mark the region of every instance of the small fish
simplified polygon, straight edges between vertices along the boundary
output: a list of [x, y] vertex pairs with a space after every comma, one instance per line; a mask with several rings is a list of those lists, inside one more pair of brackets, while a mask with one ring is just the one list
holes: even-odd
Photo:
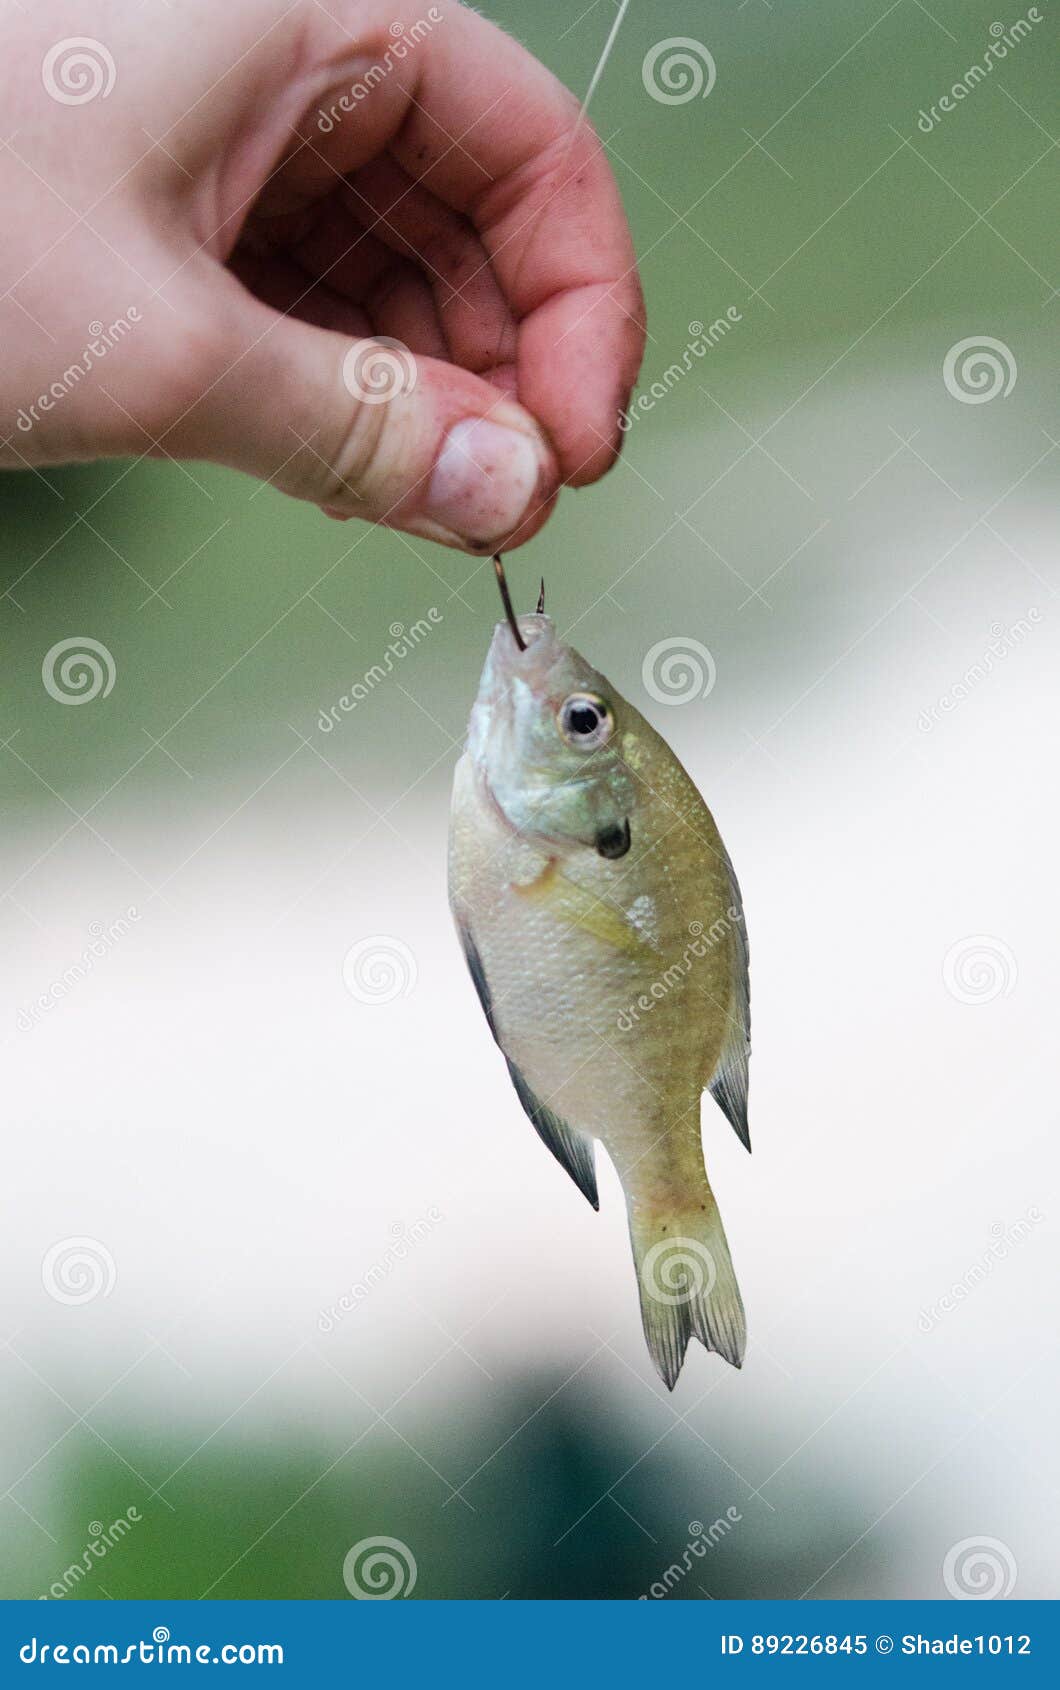
[[699, 1121], [702, 1090], [709, 1089], [748, 1149], [749, 986], [746, 929], [736, 875], [710, 812], [675, 754], [636, 709], [573, 648], [561, 642], [540, 598], [537, 613], [515, 618], [499, 558], [494, 560], [506, 615], [493, 634], [453, 788], [449, 859], [450, 902], [475, 987], [522, 1106], [542, 1139], [596, 1209], [595, 1140], [604, 1144], [625, 1190], [646, 1343], [661, 1378], [673, 1389], [692, 1335], [739, 1368], [745, 1350], [745, 1315], [718, 1209], [704, 1166]]

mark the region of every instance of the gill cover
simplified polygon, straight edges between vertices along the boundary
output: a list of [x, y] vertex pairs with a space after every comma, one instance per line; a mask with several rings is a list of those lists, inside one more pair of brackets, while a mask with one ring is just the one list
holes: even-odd
[[[550, 618], [540, 611], [517, 618], [512, 605], [500, 558], [493, 559], [506, 619], [495, 627], [470, 721], [468, 747], [477, 775], [512, 831], [560, 851], [586, 845], [608, 859], [621, 857], [629, 850], [636, 784], [621, 754], [624, 701], [576, 650], [560, 641]], [[584, 744], [562, 728], [564, 705], [575, 696], [596, 699], [607, 713], [609, 732]]]

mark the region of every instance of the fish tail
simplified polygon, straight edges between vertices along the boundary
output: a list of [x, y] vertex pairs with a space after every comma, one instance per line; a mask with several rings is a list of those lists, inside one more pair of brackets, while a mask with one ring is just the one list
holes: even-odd
[[668, 1389], [672, 1390], [680, 1372], [691, 1336], [738, 1368], [742, 1365], [746, 1341], [745, 1313], [718, 1208], [704, 1176], [697, 1194], [661, 1199], [655, 1191], [650, 1198], [632, 1197], [629, 1203], [630, 1231], [639, 1284], [643, 1327], [652, 1361]]

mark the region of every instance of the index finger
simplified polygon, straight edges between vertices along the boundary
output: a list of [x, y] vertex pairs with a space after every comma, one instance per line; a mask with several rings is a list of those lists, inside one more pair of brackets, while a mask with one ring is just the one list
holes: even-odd
[[356, 30], [360, 57], [377, 47], [376, 77], [363, 73], [364, 95], [338, 121], [326, 144], [341, 170], [368, 157], [372, 130], [411, 177], [474, 224], [517, 323], [517, 397], [550, 434], [566, 483], [580, 486], [595, 480], [613, 463], [621, 437], [618, 422], [639, 368], [644, 344], [643, 304], [632, 241], [614, 178], [597, 135], [579, 115], [578, 101], [539, 61], [489, 21], [450, 0], [426, 8], [387, 2], [386, 8], [357, 6], [337, 9]]

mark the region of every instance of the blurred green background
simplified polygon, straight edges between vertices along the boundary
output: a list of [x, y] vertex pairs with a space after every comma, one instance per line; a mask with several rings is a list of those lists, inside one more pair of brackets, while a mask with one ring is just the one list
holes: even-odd
[[[2, 558], [5, 1043], [11, 1122], [0, 1361], [5, 1400], [2, 1594], [38, 1595], [130, 1504], [144, 1518], [71, 1595], [343, 1597], [342, 1558], [358, 1539], [388, 1534], [415, 1553], [418, 1597], [637, 1597], [684, 1551], [692, 1522], [741, 1515], [669, 1596], [945, 1595], [941, 1566], [953, 1543], [984, 1534], [1009, 1546], [1022, 1595], [1055, 1594], [1056, 1459], [1043, 1415], [1051, 1364], [1045, 1224], [927, 1337], [916, 1319], [1043, 1192], [1054, 1103], [1046, 1014], [1054, 979], [1034, 883], [1052, 870], [1056, 428], [1056, 29], [1053, 11], [928, 135], [916, 123], [1016, 17], [968, 0], [750, 0], [698, 6], [633, 3], [593, 108], [633, 224], [650, 316], [642, 391], [683, 355], [692, 324], [740, 313], [730, 330], [629, 432], [622, 464], [597, 488], [566, 496], [544, 535], [508, 561], [516, 601], [529, 604], [542, 573], [558, 625], [668, 733], [717, 813], [745, 885], [754, 963], [756, 1157], [745, 1167], [712, 1115], [706, 1130], [757, 1342], [742, 1377], [695, 1355], [670, 1406], [642, 1354], [617, 1187], [594, 1223], [523, 1128], [446, 932], [443, 866], [448, 781], [497, 605], [489, 563], [319, 515], [211, 466], [139, 461], [4, 477]], [[486, 9], [579, 93], [587, 85], [615, 8], [490, 2]], [[672, 711], [652, 704], [641, 678], [645, 650], [677, 632], [709, 645], [719, 674], [712, 697]], [[113, 1292], [83, 1307], [58, 1306], [41, 1290], [40, 1259], [56, 1238], [103, 1239], [119, 1267]], [[381, 932], [412, 947], [419, 979], [398, 1003], [364, 1007], [342, 991], [341, 962], [351, 943]], [[86, 708], [61, 708], [41, 690], [43, 654], [78, 633], [104, 642], [117, 666], [114, 691]], [[1019, 988], [981, 1005], [953, 1000], [939, 979], [950, 944], [986, 932], [1018, 958]], [[718, 69], [710, 96], [667, 106], [647, 96], [641, 66], [656, 42], [680, 35], [707, 45]], [[433, 1201], [447, 1219], [331, 1338], [315, 1318]], [[1019, 372], [1009, 396], [961, 404], [942, 380], [949, 348], [984, 334], [1005, 343]], [[917, 721], [1032, 606], [1042, 626], [930, 736]], [[26, 1032], [19, 1014], [130, 904], [137, 923], [74, 993]], [[327, 737], [317, 719], [434, 606], [434, 631]]]

